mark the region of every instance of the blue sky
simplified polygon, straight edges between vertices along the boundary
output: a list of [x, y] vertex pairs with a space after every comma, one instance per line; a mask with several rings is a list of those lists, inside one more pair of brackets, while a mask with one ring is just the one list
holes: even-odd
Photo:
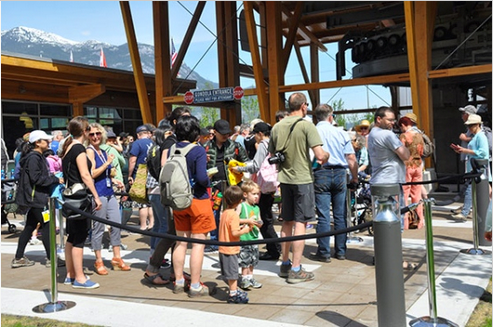
[[[79, 42], [90, 40], [95, 40], [115, 45], [120, 45], [127, 42], [119, 3], [118, 1], [2, 1], [0, 5], [1, 15], [1, 31], [20, 26], [29, 27], [53, 33], [67, 39]], [[199, 24], [193, 37], [191, 45], [184, 60], [189, 67], [194, 68], [202, 76], [214, 82], [218, 82], [217, 55], [215, 13], [215, 5], [213, 1], [208, 1], [206, 5]], [[324, 102], [342, 99], [346, 109], [359, 109], [390, 104], [390, 97], [388, 89], [378, 86], [360, 87], [352, 87], [322, 90], [320, 99]], [[170, 35], [174, 38], [175, 47], [178, 49], [183, 39], [196, 6], [197, 1], [169, 1], [170, 23]], [[152, 9], [152, 1], [129, 1], [137, 40], [140, 43], [153, 44]], [[326, 45], [330, 50], [326, 53], [319, 52], [321, 81], [335, 80], [335, 58], [337, 49], [335, 45]], [[293, 50], [285, 77], [286, 84], [298, 84], [303, 82], [303, 77]], [[240, 50], [240, 57], [243, 63], [251, 64], [251, 55]], [[241, 79], [241, 86], [245, 88], [254, 85], [254, 79]], [[307, 66], [309, 59], [308, 48], [304, 47], [302, 51]], [[346, 64], [351, 63], [350, 57], [346, 57]], [[344, 78], [350, 78], [350, 73]], [[346, 67], [350, 71], [352, 67]]]

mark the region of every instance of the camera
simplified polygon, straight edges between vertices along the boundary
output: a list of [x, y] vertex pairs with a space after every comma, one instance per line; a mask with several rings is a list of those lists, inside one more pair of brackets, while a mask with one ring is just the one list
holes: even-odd
[[281, 152], [276, 152], [275, 154], [268, 159], [269, 164], [277, 164], [281, 163], [285, 161], [285, 157], [283, 153]]

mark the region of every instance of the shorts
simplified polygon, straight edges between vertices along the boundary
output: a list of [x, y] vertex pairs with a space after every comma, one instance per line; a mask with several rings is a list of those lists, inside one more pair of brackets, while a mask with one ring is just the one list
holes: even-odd
[[315, 204], [314, 187], [313, 182], [309, 184], [302, 184], [298, 185], [292, 184], [281, 184], [282, 202], [282, 217], [284, 221], [293, 221], [303, 223], [315, 220]]
[[238, 254], [230, 255], [219, 253], [220, 264], [221, 268], [221, 275], [227, 280], [237, 280], [239, 277]]
[[190, 207], [186, 209], [178, 211], [173, 211], [173, 215], [176, 231], [185, 232], [190, 232], [193, 234], [204, 234], [216, 229], [216, 225], [211, 205], [210, 199], [193, 199]]
[[134, 201], [133, 200], [133, 204], [132, 206], [137, 208], [140, 209], [147, 208], [151, 208], [151, 207], [150, 203], [141, 203]]
[[259, 249], [258, 245], [244, 245], [246, 246], [241, 246], [240, 252], [238, 255], [238, 261], [239, 267], [243, 268], [247, 268], [250, 266], [256, 267], [258, 265], [259, 259]]

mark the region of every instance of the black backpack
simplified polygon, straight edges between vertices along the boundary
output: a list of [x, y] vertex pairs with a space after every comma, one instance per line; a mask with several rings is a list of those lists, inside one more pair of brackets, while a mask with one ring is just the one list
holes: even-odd
[[159, 180], [159, 177], [161, 169], [161, 151], [159, 145], [155, 144], [149, 148], [147, 156], [147, 167], [148, 171], [151, 175], [153, 177], [157, 180]]

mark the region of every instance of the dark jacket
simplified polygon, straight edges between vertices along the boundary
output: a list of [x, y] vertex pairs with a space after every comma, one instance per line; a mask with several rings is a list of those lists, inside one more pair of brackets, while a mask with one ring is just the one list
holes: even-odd
[[19, 186], [16, 198], [16, 203], [20, 206], [39, 208], [43, 208], [47, 206], [50, 193], [51, 186], [59, 184], [59, 178], [58, 178], [49, 172], [48, 164], [46, 158], [40, 153], [36, 151], [33, 151], [23, 156], [20, 160], [20, 175]]
[[[232, 158], [240, 162], [248, 162], [248, 156], [245, 149], [237, 142], [228, 139], [223, 145], [224, 149], [225, 172], [225, 176], [228, 176], [227, 168], [227, 164]], [[209, 161], [207, 163], [207, 169], [209, 169], [216, 166], [217, 146], [214, 139], [205, 144], [204, 146], [209, 157]], [[228, 180], [228, 186], [229, 184], [229, 178], [225, 178]]]

